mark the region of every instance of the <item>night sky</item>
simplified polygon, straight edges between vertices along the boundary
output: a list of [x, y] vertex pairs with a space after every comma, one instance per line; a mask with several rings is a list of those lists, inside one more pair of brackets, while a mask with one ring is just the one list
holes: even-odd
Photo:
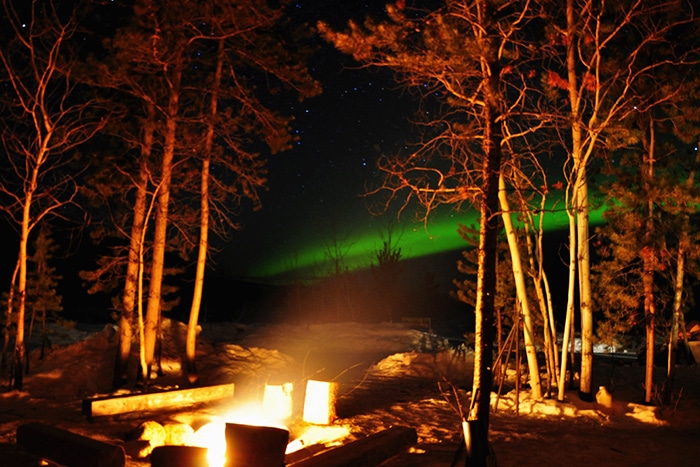
[[[320, 49], [310, 66], [313, 75], [323, 84], [323, 95], [300, 103], [292, 102], [288, 110], [295, 118], [293, 125], [298, 141], [292, 150], [271, 157], [269, 161], [269, 191], [264, 194], [262, 211], [246, 214], [241, 220], [245, 228], [235, 233], [225, 252], [225, 269], [230, 273], [257, 278], [264, 278], [314, 263], [325, 256], [329, 246], [336, 240], [347, 253], [348, 267], [358, 266], [357, 255], [367, 257], [358, 261], [368, 266], [373, 250], [381, 246], [381, 230], [391, 216], [377, 218], [370, 215], [365, 205], [372, 200], [361, 197], [365, 183], [373, 179], [376, 158], [382, 151], [397, 152], [412, 138], [409, 120], [416, 107], [407, 94], [396, 88], [389, 71], [361, 69], [352, 59], [341, 54], [319, 38]], [[326, 2], [318, 0], [296, 2], [291, 13], [301, 20], [314, 25], [319, 18], [341, 28], [352, 17], [360, 19], [368, 12], [376, 15], [377, 9], [364, 2]], [[304, 274], [324, 274], [323, 265], [306, 270]]]
[[[389, 223], [396, 220], [396, 213], [374, 218], [366, 207], [373, 199], [361, 197], [367, 183], [376, 182], [375, 162], [380, 153], [391, 154], [411, 149], [406, 145], [419, 138], [410, 121], [418, 108], [410, 93], [397, 87], [390, 70], [361, 68], [351, 57], [343, 55], [319, 38], [320, 49], [310, 65], [313, 76], [323, 84], [323, 95], [300, 103], [290, 103], [289, 111], [296, 119], [293, 126], [299, 140], [294, 149], [271, 157], [269, 164], [269, 191], [264, 194], [262, 211], [247, 213], [240, 219], [245, 228], [235, 233], [224, 251], [218, 266], [228, 275], [261, 280], [295, 277], [307, 278], [327, 274], [330, 266], [323, 263], [334, 243], [340, 244], [345, 267], [368, 267], [374, 260], [374, 254], [382, 245]], [[410, 210], [402, 215], [401, 222], [394, 230], [393, 236], [404, 258], [423, 257], [439, 253], [451, 259], [449, 275], [456, 276], [456, 263], [465, 244], [456, 231], [459, 224], [477, 224], [474, 212], [455, 213], [447, 207], [426, 226], [415, 222]], [[383, 2], [331, 2], [320, 0], [304, 0], [295, 3], [290, 13], [299, 20], [314, 24], [321, 19], [336, 28], [344, 28], [351, 17], [361, 23], [366, 14], [383, 15]]]

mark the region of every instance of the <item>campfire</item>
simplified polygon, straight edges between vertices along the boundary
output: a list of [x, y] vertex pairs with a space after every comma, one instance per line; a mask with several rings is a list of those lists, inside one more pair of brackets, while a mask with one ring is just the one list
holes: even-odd
[[[284, 465], [286, 456], [310, 446], [335, 442], [347, 436], [349, 429], [329, 426], [335, 419], [335, 383], [310, 380], [306, 383], [301, 420], [295, 408], [294, 387], [292, 383], [265, 386], [262, 400], [243, 404], [237, 403], [229, 410], [212, 418], [209, 422], [194, 430], [188, 438], [178, 440], [179, 444], [201, 449], [190, 449], [190, 454], [196, 458], [202, 455], [202, 448], [206, 450], [206, 461], [209, 467], [229, 467], [254, 465], [263, 467]], [[171, 465], [175, 456], [181, 459], [186, 450], [169, 448], [166, 442], [150, 439], [152, 467]]]
[[303, 467], [318, 467], [362, 459], [373, 459], [368, 465], [376, 465], [415, 444], [418, 440], [415, 428], [393, 427], [349, 443], [341, 443], [351, 433], [348, 427], [334, 424], [336, 389], [335, 383], [309, 380], [305, 385], [301, 410], [295, 405], [294, 388], [291, 383], [275, 386], [266, 386], [262, 400], [246, 404], [232, 396], [233, 384], [226, 385], [94, 399], [83, 401], [83, 412], [90, 417], [169, 408], [175, 409], [215, 400], [231, 402], [231, 410], [212, 416], [195, 430], [192, 425], [180, 423], [161, 424], [152, 420], [141, 423], [142, 436], [119, 445], [104, 442], [63, 429], [40, 423], [30, 423], [19, 426], [16, 441], [34, 455], [66, 466], [97, 465], [108, 467], [124, 467], [126, 454], [133, 458], [150, 459], [151, 467], [277, 467], [284, 465]]

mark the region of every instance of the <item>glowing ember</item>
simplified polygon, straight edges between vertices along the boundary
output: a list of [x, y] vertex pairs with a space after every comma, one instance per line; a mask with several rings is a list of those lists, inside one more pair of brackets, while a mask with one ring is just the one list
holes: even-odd
[[208, 448], [207, 460], [210, 467], [217, 467], [224, 466], [225, 462], [226, 441], [225, 438], [225, 422], [211, 422], [201, 427], [194, 433], [192, 445]]
[[248, 425], [273, 427], [287, 429], [279, 420], [275, 420], [266, 415], [260, 404], [251, 404], [238, 407], [208, 423], [199, 428], [193, 435], [192, 445], [202, 447], [208, 448], [208, 454], [207, 456], [209, 467], [223, 467], [226, 462], [226, 439], [225, 435], [226, 423], [234, 423]]

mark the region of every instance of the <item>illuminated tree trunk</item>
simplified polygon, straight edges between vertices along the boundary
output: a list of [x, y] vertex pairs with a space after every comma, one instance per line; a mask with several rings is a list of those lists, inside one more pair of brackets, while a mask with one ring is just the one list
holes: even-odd
[[[499, 228], [498, 217], [499, 206], [498, 187], [502, 157], [503, 129], [500, 122], [502, 106], [502, 99], [499, 88], [499, 74], [500, 68], [496, 57], [497, 53], [484, 30], [479, 28], [475, 33], [480, 51], [479, 59], [484, 91], [484, 102], [482, 111], [483, 123], [483, 141], [482, 145], [483, 157], [481, 172], [482, 180], [479, 210], [480, 217], [475, 315], [475, 345], [472, 396], [467, 422], [476, 422], [476, 428], [484, 438], [477, 450], [478, 456], [470, 461], [474, 465], [486, 465], [489, 449], [488, 437], [490, 414], [490, 399], [493, 380], [493, 350], [495, 315], [495, 299], [497, 288], [497, 249]], [[487, 9], [482, 2], [476, 1], [477, 18], [482, 21]]]
[[560, 361], [561, 369], [559, 376], [559, 381], [557, 400], [564, 401], [565, 390], [569, 348], [574, 346], [572, 332], [573, 327], [576, 275], [576, 228], [575, 219], [571, 209], [567, 208], [567, 213], [569, 220], [569, 269], [567, 295], [567, 303], [564, 330], [562, 342], [561, 357]]
[[122, 299], [122, 308], [119, 320], [119, 341], [114, 372], [113, 385], [115, 389], [123, 385], [128, 379], [127, 371], [132, 347], [135, 305], [136, 301], [143, 233], [145, 228], [147, 204], [148, 175], [148, 162], [150, 158], [152, 148], [155, 123], [155, 107], [151, 102], [147, 109], [148, 114], [144, 124], [144, 131], [140, 157], [138, 181], [135, 188], [136, 192], [133, 210], [133, 217], [131, 230], [124, 289]]
[[570, 238], [570, 248], [577, 253], [576, 259], [578, 276], [579, 296], [579, 309], [581, 321], [581, 369], [579, 393], [583, 400], [592, 400], [592, 365], [593, 355], [592, 348], [593, 326], [591, 300], [590, 271], [589, 236], [589, 217], [587, 167], [588, 158], [584, 151], [582, 140], [583, 130], [580, 111], [580, 98], [576, 66], [577, 60], [575, 43], [577, 19], [574, 12], [574, 0], [567, 0], [567, 34], [569, 42], [567, 49], [567, 64], [568, 86], [571, 111], [571, 130], [572, 140], [571, 155], [573, 159], [573, 192], [572, 196], [574, 216], [576, 224], [576, 244], [573, 243], [573, 237]]
[[161, 295], [167, 239], [168, 215], [170, 195], [170, 189], [176, 140], [176, 136], [180, 91], [180, 83], [183, 64], [179, 61], [174, 64], [169, 83], [169, 97], [166, 116], [163, 155], [161, 165], [161, 177], [158, 188], [152, 255], [151, 272], [149, 282], [148, 302], [146, 312], [144, 327], [144, 347], [146, 368], [142, 368], [144, 383], [148, 382], [155, 355], [155, 349], [160, 321], [161, 305]]
[[75, 148], [89, 139], [104, 126], [103, 116], [93, 110], [94, 101], [81, 99], [71, 80], [74, 63], [64, 53], [65, 42], [76, 29], [77, 19], [71, 10], [61, 10], [61, 18], [56, 13], [58, 7], [50, 2], [30, 2], [29, 10], [23, 10], [20, 16], [15, 9], [15, 2], [4, 1], [2, 29], [6, 41], [0, 49], [0, 66], [3, 71], [3, 91], [0, 95], [3, 127], [0, 137], [8, 163], [0, 184], [0, 192], [14, 201], [9, 205], [0, 205], [16, 223], [19, 233], [17, 291], [18, 301], [14, 358], [14, 389], [22, 390], [23, 384], [23, 362], [25, 358], [25, 319], [27, 272], [27, 248], [30, 234], [36, 226], [61, 208], [72, 203], [77, 191], [72, 173], [67, 170], [66, 155], [73, 155]]
[[579, 168], [582, 173], [576, 187], [577, 227], [577, 260], [579, 283], [579, 309], [581, 321], [581, 377], [579, 390], [582, 400], [592, 400], [593, 340], [593, 329], [592, 306], [590, 275], [589, 230], [588, 186], [585, 164]]
[[19, 261], [16, 261], [12, 276], [8, 293], [7, 304], [5, 316], [3, 342], [3, 346], [0, 365], [0, 375], [6, 375], [8, 362], [8, 352], [11, 333], [12, 317], [14, 306], [14, 299], [16, 288], [17, 278], [19, 271]]
[[36, 190], [37, 170], [35, 169], [28, 184], [28, 189], [25, 195], [22, 217], [19, 246], [19, 264], [18, 287], [17, 291], [18, 297], [18, 302], [14, 357], [14, 379], [13, 388], [21, 391], [23, 387], [25, 348], [24, 340], [25, 336], [25, 315], [26, 293], [27, 265], [27, 248], [30, 229], [30, 209], [33, 198], [33, 194]]
[[654, 278], [656, 266], [656, 249], [653, 244], [654, 240], [654, 215], [653, 208], [654, 202], [651, 196], [651, 187], [654, 175], [654, 158], [655, 140], [654, 119], [651, 117], [649, 126], [650, 134], [649, 142], [645, 156], [646, 167], [643, 169], [644, 193], [647, 198], [646, 203], [646, 215], [643, 248], [641, 254], [643, 262], [643, 284], [646, 342], [645, 389], [645, 403], [651, 404], [653, 395], [653, 378], [655, 343], [655, 326], [656, 312], [654, 288]]
[[558, 374], [559, 368], [557, 350], [557, 337], [551, 293], [548, 278], [543, 265], [543, 252], [544, 214], [546, 207], [546, 196], [542, 196], [539, 218], [539, 226], [535, 227], [532, 213], [526, 213], [526, 218], [536, 235], [536, 242], [533, 242], [528, 231], [526, 238], [530, 267], [534, 274], [533, 282], [537, 300], [543, 321], [543, 329], [544, 349], [547, 367], [547, 389], [549, 394], [553, 380], [558, 386]]
[[211, 157], [214, 137], [214, 122], [217, 113], [218, 95], [221, 80], [224, 56], [224, 42], [221, 38], [219, 43], [216, 67], [211, 95], [210, 110], [201, 169], [200, 196], [200, 231], [194, 288], [187, 330], [186, 345], [186, 371], [189, 382], [193, 384], [198, 380], [195, 360], [196, 356], [196, 343], [198, 319], [200, 311], [207, 257], [209, 226], [209, 185]]
[[540, 399], [542, 395], [540, 376], [534, 337], [534, 328], [527, 294], [527, 290], [518, 243], [513, 225], [509, 203], [507, 197], [505, 180], [501, 172], [498, 180], [499, 186], [498, 195], [503, 223], [509, 247], [516, 290], [517, 299], [524, 322], [524, 339], [530, 377], [531, 394], [534, 399]]
[[645, 403], [651, 404], [653, 395], [653, 375], [654, 363], [655, 341], [655, 317], [656, 313], [654, 301], [653, 284], [654, 273], [653, 258], [653, 253], [649, 251], [644, 252], [643, 267], [644, 308], [645, 316], [646, 342], [645, 387]]
[[484, 132], [485, 138], [484, 146], [485, 154], [482, 171], [483, 179], [481, 201], [479, 210], [480, 216], [475, 316], [475, 344], [472, 400], [468, 420], [480, 422], [485, 432], [488, 433], [490, 413], [490, 396], [492, 385], [493, 346], [495, 318], [494, 303], [496, 291], [496, 257], [499, 226], [497, 213], [499, 209], [498, 196], [498, 185], [499, 169], [501, 158], [500, 139], [490, 132], [497, 126], [489, 110], [485, 110], [486, 128]]

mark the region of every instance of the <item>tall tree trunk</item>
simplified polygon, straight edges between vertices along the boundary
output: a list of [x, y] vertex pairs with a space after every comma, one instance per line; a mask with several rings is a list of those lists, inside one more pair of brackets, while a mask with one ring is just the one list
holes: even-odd
[[655, 322], [656, 312], [654, 290], [654, 281], [656, 257], [656, 249], [654, 245], [654, 222], [653, 201], [650, 193], [654, 175], [654, 157], [655, 141], [654, 120], [652, 116], [649, 126], [649, 138], [645, 155], [645, 166], [643, 170], [644, 189], [647, 199], [644, 238], [642, 249], [643, 269], [643, 284], [646, 342], [645, 387], [645, 403], [651, 404], [653, 395], [653, 382], [655, 339]]
[[28, 187], [25, 193], [20, 233], [18, 262], [19, 260], [19, 265], [18, 288], [17, 287], [18, 301], [14, 357], [13, 369], [14, 371], [14, 381], [13, 388], [21, 391], [23, 386], [25, 351], [25, 325], [26, 303], [27, 261], [27, 251], [31, 220], [31, 207], [33, 200], [33, 195], [36, 190], [39, 164], [36, 165], [28, 182]]
[[643, 268], [644, 311], [645, 315], [646, 343], [645, 382], [645, 394], [644, 401], [648, 404], [652, 403], [653, 393], [653, 376], [654, 364], [655, 342], [655, 309], [653, 289], [654, 268], [653, 263], [653, 254], [650, 250], [644, 253]]
[[527, 225], [531, 226], [536, 235], [536, 242], [533, 242], [528, 230], [526, 237], [526, 242], [530, 267], [534, 274], [533, 282], [538, 305], [543, 321], [543, 333], [544, 347], [547, 369], [547, 393], [551, 396], [552, 381], [558, 386], [558, 362], [556, 329], [550, 289], [548, 279], [543, 267], [543, 236], [544, 214], [546, 206], [546, 197], [542, 197], [539, 219], [539, 226], [536, 227], [531, 213], [527, 213]]
[[[587, 161], [582, 141], [583, 126], [581, 121], [580, 106], [580, 97], [578, 89], [577, 62], [576, 48], [577, 40], [576, 17], [574, 11], [574, 0], [567, 0], [567, 33], [569, 45], [567, 51], [567, 69], [569, 96], [571, 108], [572, 140], [571, 155], [573, 159], [573, 176], [571, 180], [574, 184], [572, 197], [576, 226], [576, 239], [577, 265], [579, 292], [579, 309], [581, 321], [581, 368], [579, 393], [581, 398], [585, 400], [592, 400], [592, 365], [593, 355], [592, 348], [593, 326], [590, 278], [588, 185], [586, 165]], [[571, 237], [570, 244], [574, 246]]]
[[577, 255], [579, 286], [579, 309], [581, 321], [581, 378], [579, 391], [581, 399], [589, 401], [593, 399], [592, 384], [593, 352], [593, 333], [592, 302], [590, 278], [589, 223], [588, 188], [585, 163], [579, 167], [579, 178], [576, 189], [577, 207]]
[[548, 362], [548, 392], [547, 397], [551, 396], [552, 382], [558, 387], [560, 383], [558, 377], [558, 370], [559, 366], [557, 341], [556, 322], [554, 316], [554, 311], [548, 277], [542, 268], [535, 287], [543, 318], [544, 328], [544, 343], [546, 351], [546, 358]]
[[11, 334], [12, 321], [12, 316], [14, 308], [15, 292], [16, 291], [17, 279], [19, 272], [19, 261], [16, 261], [11, 280], [8, 294], [3, 336], [3, 345], [0, 366], [0, 375], [5, 376], [7, 375], [9, 357], [8, 353]]
[[[487, 455], [489, 422], [490, 416], [490, 395], [492, 387], [492, 380], [494, 325], [495, 314], [494, 310], [496, 289], [496, 257], [499, 226], [498, 221], [498, 173], [501, 157], [500, 142], [496, 143], [491, 134], [486, 134], [486, 152], [482, 170], [483, 178], [480, 208], [480, 220], [478, 254], [478, 265], [475, 312], [475, 343], [472, 397], [468, 421], [476, 422], [477, 438], [483, 437], [483, 444], [479, 448], [482, 457]], [[473, 459], [476, 465], [486, 465], [484, 459]], [[488, 123], [495, 126], [495, 122], [492, 120]]]
[[177, 62], [174, 66], [169, 84], [169, 98], [166, 115], [164, 145], [161, 166], [161, 179], [158, 185], [150, 280], [149, 285], [148, 301], [144, 325], [144, 356], [146, 368], [142, 368], [144, 384], [148, 383], [155, 354], [155, 349], [160, 321], [161, 305], [161, 295], [167, 239], [168, 216], [171, 181], [176, 140], [177, 121], [179, 108], [180, 84], [182, 69], [182, 62]]
[[[475, 427], [478, 443], [476, 454], [469, 465], [486, 465], [489, 446], [488, 437], [490, 414], [490, 399], [493, 380], [493, 350], [495, 310], [495, 298], [497, 287], [497, 275], [496, 268], [499, 225], [498, 218], [499, 205], [498, 188], [502, 157], [503, 129], [499, 121], [501, 116], [501, 99], [499, 87], [499, 68], [494, 47], [483, 28], [475, 32], [481, 51], [480, 61], [484, 91], [483, 120], [484, 124], [481, 198], [479, 209], [480, 218], [478, 256], [478, 266], [475, 311], [475, 346], [472, 397], [467, 423]], [[476, 6], [480, 24], [484, 24], [483, 18], [486, 14], [486, 6], [478, 0]]]
[[498, 195], [502, 218], [511, 256], [512, 268], [516, 289], [517, 298], [524, 324], [524, 339], [530, 377], [531, 394], [534, 399], [542, 398], [541, 382], [535, 344], [533, 320], [531, 314], [524, 274], [518, 242], [511, 217], [511, 213], [506, 191], [505, 178], [501, 172], [498, 181], [499, 186]]
[[148, 178], [148, 163], [151, 154], [155, 124], [155, 107], [152, 102], [148, 104], [147, 117], [144, 123], [144, 130], [140, 156], [139, 173], [133, 210], [133, 216], [128, 254], [128, 260], [122, 302], [122, 308], [119, 320], [119, 340], [113, 378], [113, 385], [115, 389], [122, 386], [128, 380], [128, 368], [131, 352], [133, 337], [134, 315], [137, 294], [138, 272], [139, 274], [141, 244], [146, 221]]
[[218, 100], [218, 94], [221, 80], [224, 57], [224, 41], [219, 39], [217, 62], [211, 94], [210, 109], [201, 169], [200, 218], [200, 231], [194, 288], [187, 330], [186, 345], [186, 370], [188, 379], [191, 384], [197, 383], [198, 377], [196, 367], [196, 345], [197, 329], [206, 267], [208, 244], [209, 222], [209, 185], [211, 156], [213, 147]]
[[[574, 312], [575, 293], [576, 281], [576, 228], [575, 217], [571, 209], [567, 207], [567, 213], [569, 220], [569, 270], [567, 294], [567, 304], [560, 362], [561, 368], [559, 376], [559, 385], [557, 398], [559, 402], [564, 401], [569, 348], [574, 346], [574, 337], [572, 335]], [[569, 370], [573, 372], [573, 368]]]

